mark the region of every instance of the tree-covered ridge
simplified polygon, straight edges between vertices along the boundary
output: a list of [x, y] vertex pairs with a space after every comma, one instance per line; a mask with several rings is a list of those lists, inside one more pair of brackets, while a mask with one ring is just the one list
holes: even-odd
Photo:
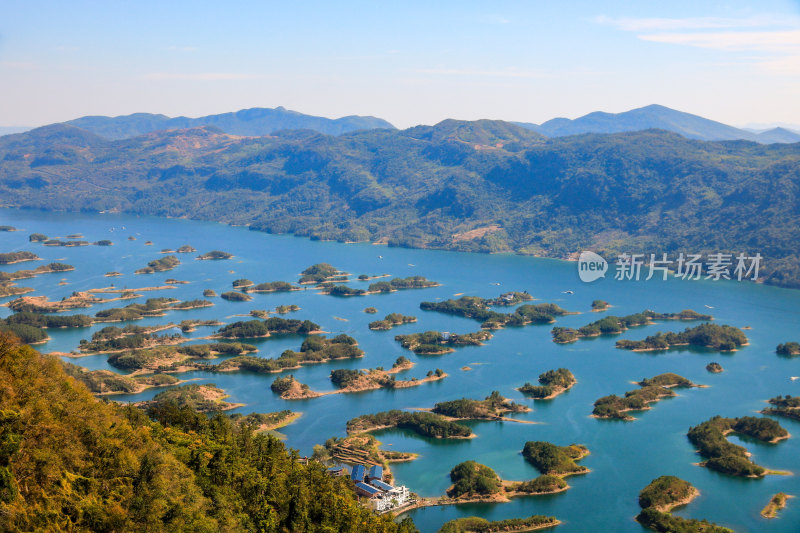
[[531, 411], [527, 406], [516, 403], [504, 397], [497, 391], [494, 391], [483, 400], [477, 400], [465, 398], [455, 400], [436, 403], [431, 412], [453, 418], [462, 419], [487, 419], [492, 420], [501, 419], [503, 414], [508, 413]]
[[589, 472], [587, 467], [575, 463], [590, 453], [585, 446], [574, 444], [567, 446], [560, 446], [544, 441], [530, 441], [525, 443], [522, 453], [523, 457], [535, 467], [544, 475], [551, 475], [564, 476]]
[[655, 479], [640, 492], [639, 499], [639, 505], [644, 510], [635, 518], [641, 524], [660, 533], [733, 533], [730, 529], [722, 527], [704, 520], [700, 521], [671, 515], [670, 511], [674, 508], [688, 503], [698, 495], [699, 491], [688, 482], [674, 476], [662, 476]]
[[[761, 145], [745, 142], [700, 142], [657, 130], [606, 135], [586, 135], [548, 140], [524, 135], [512, 124], [492, 122], [448, 123], [402, 131], [371, 130], [334, 137], [308, 132], [284, 132], [267, 138], [237, 138], [204, 128], [164, 132], [113, 143], [69, 125], [52, 125], [0, 140], [0, 193], [7, 205], [75, 210], [118, 210], [131, 213], [194, 218], [250, 225], [251, 229], [347, 241], [387, 242], [396, 245], [475, 251], [509, 251], [563, 258], [576, 251], [590, 248], [607, 254], [664, 252], [670, 253], [760, 252], [765, 259], [761, 274], [770, 283], [797, 285], [800, 275], [797, 258], [800, 226], [794, 204], [800, 172], [800, 148], [796, 145]], [[502, 145], [480, 150], [460, 138], [462, 129], [470, 129], [469, 139], [502, 140]], [[453, 237], [484, 228], [497, 228], [466, 239]]]
[[413, 412], [397, 410], [361, 415], [347, 422], [347, 433], [361, 433], [385, 428], [394, 427], [411, 430], [424, 437], [443, 438], [464, 438], [469, 437], [473, 434], [471, 429], [467, 426], [454, 421], [449, 420], [445, 417], [434, 413], [424, 412]]
[[720, 351], [733, 351], [749, 342], [742, 329], [731, 326], [706, 323], [692, 328], [687, 328], [682, 332], [658, 333], [639, 341], [627, 340], [620, 340], [616, 342], [617, 348], [639, 351], [666, 350], [673, 346], [687, 345], [710, 348]]
[[317, 263], [303, 270], [298, 281], [300, 284], [321, 283], [328, 281], [347, 281], [348, 278], [347, 273], [340, 271], [328, 263]]
[[612, 315], [607, 316], [577, 329], [560, 327], [555, 327], [551, 332], [555, 343], [565, 343], [572, 342], [580, 338], [622, 333], [632, 327], [651, 324], [655, 321], [664, 320], [713, 320], [712, 315], [702, 314], [689, 309], [676, 313], [658, 313], [648, 310], [642, 312], [620, 317]]
[[624, 396], [611, 395], [600, 398], [594, 403], [593, 416], [600, 418], [608, 418], [624, 420], [634, 420], [633, 416], [626, 414], [630, 411], [648, 410], [650, 403], [656, 402], [663, 398], [677, 396], [672, 389], [678, 387], [692, 387], [697, 386], [686, 378], [673, 373], [664, 373], [651, 378], [646, 378], [637, 383], [641, 388], [626, 392]]
[[762, 477], [767, 473], [766, 469], [754, 463], [749, 459], [747, 450], [728, 441], [725, 436], [730, 433], [743, 434], [764, 442], [777, 442], [789, 437], [788, 432], [772, 419], [746, 416], [739, 418], [726, 418], [715, 416], [709, 420], [691, 428], [687, 434], [690, 441], [697, 447], [700, 454], [707, 459], [703, 465], [726, 474], [747, 477]]
[[490, 307], [503, 304], [498, 302], [506, 300], [502, 296], [508, 297], [506, 301], [511, 302], [516, 299], [523, 301], [531, 298], [523, 298], [518, 295], [528, 293], [508, 293], [494, 299], [488, 299], [472, 296], [463, 296], [456, 300], [451, 299], [439, 302], [422, 302], [419, 307], [423, 310], [435, 311], [478, 320], [482, 322], [481, 327], [495, 329], [505, 326], [519, 326], [536, 323], [553, 323], [556, 317], [569, 313], [555, 304], [526, 304], [519, 307], [512, 313], [501, 313], [491, 310]]
[[348, 481], [328, 476], [318, 463], [303, 464], [274, 437], [253, 432], [261, 418], [219, 415], [210, 417], [168, 401], [155, 406], [149, 413], [154, 422], [136, 408], [96, 401], [85, 387], [66, 375], [58, 359], [45, 357], [4, 337], [0, 343], [0, 382], [5, 393], [0, 398], [0, 530], [183, 531], [214, 532], [218, 531], [313, 532], [333, 531], [390, 533], [414, 531], [409, 520], [397, 525], [390, 516], [379, 517], [359, 505]]
[[476, 332], [464, 334], [447, 333], [435, 331], [395, 336], [395, 340], [399, 342], [402, 347], [410, 350], [419, 355], [435, 355], [453, 352], [455, 346], [477, 346], [482, 345], [484, 341], [489, 339], [493, 336], [491, 332], [486, 330], [481, 330]]
[[405, 289], [417, 289], [435, 287], [440, 285], [438, 282], [432, 281], [423, 276], [411, 276], [406, 278], [394, 278], [388, 281], [381, 281], [373, 283], [368, 286], [368, 293], [387, 293]]
[[547, 399], [558, 395], [572, 387], [577, 381], [572, 373], [567, 368], [560, 368], [556, 370], [550, 370], [539, 375], [538, 380], [541, 385], [535, 386], [528, 382], [518, 389], [522, 393], [537, 399]]

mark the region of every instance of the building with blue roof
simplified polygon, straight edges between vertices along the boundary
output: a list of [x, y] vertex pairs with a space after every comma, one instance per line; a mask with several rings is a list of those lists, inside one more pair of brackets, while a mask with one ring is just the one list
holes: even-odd
[[382, 466], [378, 465], [373, 465], [369, 470], [367, 478], [371, 480], [375, 479], [382, 480], [383, 476], [383, 470]]
[[369, 497], [373, 497], [381, 494], [381, 490], [375, 487], [368, 485], [363, 482], [356, 482], [355, 486], [357, 493]]
[[386, 483], [381, 480], [376, 479], [370, 481], [369, 484], [383, 491], [390, 491], [396, 487], [393, 487], [393, 486]]
[[356, 465], [352, 468], [351, 479], [355, 482], [363, 482], [366, 474], [366, 467], [363, 465]]

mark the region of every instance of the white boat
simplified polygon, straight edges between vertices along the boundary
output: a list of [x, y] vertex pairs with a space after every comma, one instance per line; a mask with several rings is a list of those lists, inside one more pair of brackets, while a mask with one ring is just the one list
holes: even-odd
[[567, 291], [562, 291], [563, 294], [574, 294], [574, 291], [570, 290], [565, 290]]
[[800, 376], [792, 376], [790, 379], [794, 381], [795, 380], [796, 380], [800, 379]]
[[705, 305], [703, 306], [709, 309], [714, 309], [714, 307], [709, 305]]

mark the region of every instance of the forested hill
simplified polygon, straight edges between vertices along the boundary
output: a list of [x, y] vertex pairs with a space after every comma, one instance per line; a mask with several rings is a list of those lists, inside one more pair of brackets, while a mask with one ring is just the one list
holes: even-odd
[[283, 131], [268, 137], [239, 138], [209, 127], [155, 133], [113, 142], [71, 125], [56, 125], [0, 138], [0, 201], [3, 205], [90, 211], [116, 210], [140, 214], [183, 216], [249, 225], [256, 230], [294, 233], [324, 239], [386, 242], [397, 245], [476, 251], [511, 251], [562, 258], [586, 248], [610, 252], [761, 252], [768, 282], [800, 287], [800, 144], [761, 145], [746, 141], [702, 142], [659, 130], [611, 134], [590, 134], [552, 139], [503, 121], [452, 121], [404, 130], [372, 130], [329, 136], [307, 130]]
[[245, 109], [235, 112], [204, 116], [196, 118], [180, 117], [171, 118], [161, 114], [137, 113], [125, 116], [110, 117], [102, 116], [87, 116], [68, 121], [68, 124], [82, 128], [109, 139], [124, 139], [160, 130], [173, 129], [181, 129], [204, 126], [215, 126], [227, 133], [236, 135], [261, 136], [285, 129], [310, 129], [323, 133], [333, 135], [359, 130], [381, 128], [395, 129], [390, 123], [382, 119], [368, 116], [348, 116], [335, 119], [309, 115], [279, 107], [275, 108], [257, 108]]
[[275, 437], [254, 433], [252, 427], [224, 414], [208, 416], [170, 402], [148, 413], [156, 422], [135, 407], [103, 402], [93, 397], [86, 387], [66, 374], [59, 358], [40, 355], [28, 346], [19, 346], [8, 336], [0, 336], [0, 531], [95, 531], [202, 532], [237, 531], [286, 532], [410, 533], [417, 530], [409, 519], [394, 524], [391, 515], [380, 517], [358, 504], [349, 479], [329, 476], [319, 462], [304, 464]]

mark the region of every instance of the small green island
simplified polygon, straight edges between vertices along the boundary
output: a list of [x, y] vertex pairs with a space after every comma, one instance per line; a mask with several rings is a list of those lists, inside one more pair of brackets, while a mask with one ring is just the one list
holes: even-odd
[[712, 320], [713, 316], [699, 313], [692, 310], [685, 310], [678, 313], [658, 313], [648, 310], [642, 312], [620, 317], [611, 315], [590, 323], [577, 329], [572, 328], [556, 327], [551, 331], [554, 343], [570, 343], [582, 338], [604, 335], [614, 335], [619, 334], [633, 327], [652, 324], [656, 321], [669, 320]]
[[672, 515], [671, 511], [677, 507], [688, 504], [699, 495], [699, 491], [688, 482], [675, 476], [660, 476], [647, 485], [639, 494], [639, 504], [642, 510], [635, 519], [644, 526], [660, 533], [686, 532], [691, 533], [734, 533], [730, 529], [722, 527], [704, 520], [689, 519]]
[[397, 428], [410, 430], [424, 437], [443, 439], [461, 439], [473, 437], [473, 433], [470, 427], [434, 413], [422, 411], [413, 411], [392, 410], [383, 412], [362, 415], [348, 421], [346, 426], [348, 434], [359, 434], [389, 428]]
[[787, 357], [794, 357], [800, 355], [800, 343], [792, 341], [787, 343], [779, 344], [776, 348], [776, 354]]
[[356, 340], [345, 334], [340, 334], [332, 338], [319, 335], [315, 335], [305, 338], [298, 352], [286, 349], [278, 358], [263, 358], [245, 355], [231, 358], [216, 365], [198, 363], [194, 365], [196, 369], [212, 372], [242, 371], [265, 374], [282, 372], [287, 370], [300, 368], [303, 364], [310, 364], [321, 363], [333, 360], [352, 359], [363, 357], [364, 353], [357, 345]]
[[0, 225], [0, 232], [14, 232], [18, 230], [13, 226], [7, 225], [6, 225]]
[[411, 276], [404, 278], [394, 278], [388, 281], [384, 281], [373, 283], [368, 286], [367, 293], [372, 294], [395, 292], [399, 290], [431, 288], [440, 286], [440, 283], [429, 280], [422, 276]]
[[718, 363], [716, 362], [711, 362], [705, 367], [708, 372], [713, 373], [720, 373], [724, 371], [723, 367]]
[[409, 316], [396, 313], [390, 313], [385, 316], [383, 320], [374, 321], [369, 323], [368, 327], [372, 330], [389, 330], [396, 326], [404, 324], [417, 322], [417, 318], [414, 316]]
[[553, 323], [556, 316], [562, 316], [570, 313], [557, 305], [546, 303], [521, 305], [511, 313], [501, 313], [489, 309], [494, 306], [513, 305], [533, 298], [528, 293], [513, 292], [504, 294], [495, 299], [488, 299], [472, 296], [463, 296], [458, 299], [451, 299], [439, 302], [420, 302], [420, 309], [428, 311], [434, 311], [473, 319], [481, 321], [481, 327], [487, 329], [497, 329], [507, 326], [521, 326], [532, 324]]
[[779, 396], [769, 399], [768, 403], [775, 407], [766, 408], [760, 411], [762, 414], [776, 416], [780, 416], [795, 420], [800, 421], [800, 396], [794, 396], [787, 395], [783, 396]]
[[328, 263], [317, 263], [309, 267], [302, 271], [298, 283], [303, 284], [317, 284], [327, 282], [340, 282], [349, 280], [346, 272], [340, 271]]
[[152, 400], [141, 402], [139, 406], [148, 410], [155, 410], [172, 405], [182, 408], [187, 407], [200, 413], [224, 411], [244, 406], [244, 404], [227, 402], [225, 399], [229, 397], [228, 393], [212, 384], [188, 384], [158, 393]]
[[170, 271], [180, 264], [180, 261], [176, 256], [169, 255], [149, 262], [146, 267], [138, 269], [133, 273], [138, 274], [150, 274], [158, 272]]
[[376, 314], [378, 313], [378, 309], [374, 307], [368, 307], [364, 309], [363, 312], [367, 314]]
[[[253, 293], [288, 292], [302, 290], [304, 288], [295, 286], [290, 283], [283, 281], [274, 281], [272, 282], [268, 282], [256, 284], [252, 284], [252, 282], [248, 285], [244, 285], [244, 292]], [[250, 281], [248, 280], [238, 280], [241, 281]]]
[[110, 354], [108, 360], [109, 364], [119, 369], [129, 371], [135, 374], [143, 374], [155, 372], [162, 373], [177, 373], [195, 369], [194, 362], [200, 359], [209, 359], [221, 356], [236, 356], [256, 352], [257, 348], [252, 345], [241, 343], [208, 343], [206, 344], [191, 344], [182, 346], [174, 345], [167, 346], [163, 345], [140, 349], [128, 349]]
[[516, 419], [504, 417], [503, 414], [529, 412], [530, 408], [524, 405], [516, 403], [503, 397], [498, 391], [494, 391], [483, 400], [477, 400], [465, 398], [455, 400], [436, 403], [430, 412], [448, 417], [455, 420], [502, 420], [518, 422]]
[[213, 250], [206, 253], [200, 255], [195, 258], [198, 260], [225, 260], [232, 259], [234, 256], [230, 253], [218, 250]]
[[228, 291], [220, 294], [220, 298], [233, 302], [246, 302], [252, 300], [252, 296], [238, 291]]
[[768, 519], [776, 518], [778, 511], [784, 509], [789, 498], [794, 497], [782, 492], [779, 492], [773, 495], [768, 503], [760, 512], [761, 516]]
[[582, 445], [574, 444], [566, 446], [559, 446], [546, 441], [530, 441], [525, 443], [522, 453], [523, 457], [544, 475], [550, 475], [564, 477], [572, 475], [589, 473], [589, 468], [575, 463], [590, 454], [589, 449]]
[[780, 472], [770, 471], [752, 462], [746, 449], [730, 442], [724, 437], [731, 433], [745, 435], [762, 442], [773, 443], [789, 438], [789, 433], [773, 419], [747, 416], [738, 418], [726, 418], [715, 416], [709, 420], [691, 428], [687, 435], [691, 443], [698, 447], [698, 453], [706, 459], [701, 465], [728, 475], [752, 478], [760, 478], [767, 474]]
[[503, 480], [488, 466], [470, 460], [458, 464], [450, 472], [450, 479], [452, 484], [446, 491], [447, 496], [455, 501], [449, 503], [483, 502], [507, 502], [510, 498], [520, 496], [529, 496], [558, 493], [568, 489], [568, 485], [561, 477], [553, 475], [542, 475], [532, 480], [521, 482]]
[[556, 517], [541, 515], [533, 515], [526, 518], [515, 518], [492, 521], [479, 517], [472, 516], [455, 519], [447, 522], [439, 529], [437, 533], [501, 533], [527, 532], [550, 528], [558, 525], [561, 523]]
[[214, 297], [218, 296], [216, 292], [212, 289], [205, 289], [203, 292], [203, 296], [206, 297]]
[[613, 395], [602, 397], [595, 402], [592, 416], [601, 419], [614, 419], [631, 421], [636, 419], [626, 413], [630, 411], [641, 411], [650, 409], [650, 404], [665, 398], [677, 396], [672, 388], [680, 388], [699, 387], [688, 379], [673, 373], [664, 373], [649, 379], [645, 379], [637, 383], [641, 387], [625, 393], [624, 397]]
[[57, 262], [53, 262], [46, 265], [42, 265], [34, 269], [22, 270], [11, 272], [0, 272], [0, 282], [11, 281], [34, 278], [40, 274], [59, 273], [71, 271], [76, 269], [71, 265]]
[[521, 387], [517, 389], [524, 394], [539, 400], [549, 400], [565, 392], [577, 383], [577, 381], [572, 373], [567, 368], [560, 368], [556, 370], [550, 370], [539, 375], [538, 382], [541, 384], [537, 386], [527, 382]]
[[655, 351], [666, 350], [675, 346], [691, 346], [708, 348], [722, 352], [731, 352], [740, 347], [748, 344], [748, 340], [743, 331], [733, 326], [705, 323], [692, 328], [687, 328], [682, 332], [657, 333], [657, 334], [638, 341], [630, 340], [618, 340], [615, 347], [635, 351]]
[[0, 319], [0, 331], [10, 332], [16, 336], [25, 344], [37, 344], [46, 342], [49, 338], [46, 329], [78, 328], [90, 327], [94, 322], [88, 315], [64, 315], [56, 316], [24, 311], [10, 315], [4, 319]]
[[70, 363], [62, 362], [66, 374], [82, 382], [94, 394], [99, 395], [128, 394], [135, 394], [154, 387], [172, 386], [181, 383], [177, 377], [163, 373], [131, 376], [118, 374], [107, 370], [97, 370], [91, 371]]
[[603, 312], [609, 309], [612, 306], [606, 301], [597, 299], [592, 301], [591, 307], [592, 312]]
[[317, 324], [309, 320], [290, 319], [286, 319], [278, 317], [270, 317], [265, 320], [236, 321], [221, 328], [216, 335], [221, 338], [261, 338], [268, 337], [274, 334], [287, 334], [308, 335], [321, 333], [321, 327]]
[[486, 330], [481, 330], [473, 333], [459, 334], [434, 331], [395, 336], [395, 340], [404, 348], [408, 349], [419, 355], [437, 355], [449, 353], [455, 351], [454, 347], [459, 346], [478, 346], [483, 345], [483, 342], [492, 338], [492, 333]]

